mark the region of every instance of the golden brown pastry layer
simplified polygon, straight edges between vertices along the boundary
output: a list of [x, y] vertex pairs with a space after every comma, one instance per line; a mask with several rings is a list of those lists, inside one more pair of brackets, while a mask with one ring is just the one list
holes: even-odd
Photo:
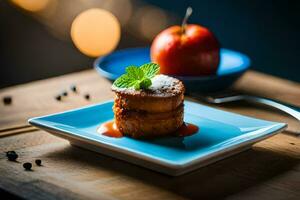
[[177, 79], [163, 75], [157, 75], [154, 79], [150, 88], [146, 90], [137, 90], [125, 88], [117, 88], [113, 87], [112, 90], [116, 93], [114, 105], [115, 122], [120, 131], [124, 134], [136, 138], [167, 135], [173, 133], [183, 124], [183, 111], [184, 89], [182, 82]]
[[127, 110], [117, 107], [119, 106], [114, 106], [115, 116], [115, 122], [120, 131], [125, 135], [127, 135], [136, 138], [150, 137], [167, 135], [176, 131], [183, 123], [183, 104], [176, 109], [172, 111], [160, 113], [151, 113], [143, 111], [139, 111]]

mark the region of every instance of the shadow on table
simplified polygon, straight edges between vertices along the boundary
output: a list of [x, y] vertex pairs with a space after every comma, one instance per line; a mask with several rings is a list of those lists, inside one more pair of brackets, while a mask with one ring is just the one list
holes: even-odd
[[72, 161], [87, 166], [102, 168], [115, 173], [137, 179], [142, 180], [147, 184], [166, 190], [186, 198], [198, 199], [201, 198], [221, 198], [241, 192], [247, 189], [261, 184], [292, 169], [298, 162], [298, 160], [294, 158], [288, 157], [261, 149], [252, 149], [231, 157], [205, 167], [199, 169], [193, 172], [177, 177], [172, 177], [112, 158], [76, 147], [70, 146], [64, 150], [51, 153], [47, 156], [54, 156], [57, 158], [64, 160]]

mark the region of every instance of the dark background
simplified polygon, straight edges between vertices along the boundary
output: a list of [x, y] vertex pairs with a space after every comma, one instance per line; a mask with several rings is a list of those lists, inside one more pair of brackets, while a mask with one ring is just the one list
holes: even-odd
[[[148, 0], [141, 3], [157, 6], [177, 17], [177, 23], [181, 23], [179, 19], [184, 15], [187, 6], [192, 6], [194, 11], [189, 22], [201, 24], [211, 29], [219, 39], [223, 47], [240, 51], [248, 55], [252, 60], [252, 69], [271, 74], [295, 81], [300, 82], [300, 67], [298, 61], [300, 54], [299, 48], [300, 42], [299, 38], [300, 30], [299, 26], [300, 14], [300, 1], [290, 1], [252, 0], [247, 1], [227, 0], [219, 1], [215, 0], [189, 1], [184, 1]], [[0, 88], [8, 86], [82, 70], [92, 68], [92, 63], [95, 58], [90, 58], [80, 53], [73, 44], [71, 40], [62, 40], [54, 37], [44, 25], [30, 14], [21, 10], [7, 1], [0, 1]], [[133, 32], [128, 31], [124, 31], [118, 48], [150, 45], [152, 40], [142, 39]]]

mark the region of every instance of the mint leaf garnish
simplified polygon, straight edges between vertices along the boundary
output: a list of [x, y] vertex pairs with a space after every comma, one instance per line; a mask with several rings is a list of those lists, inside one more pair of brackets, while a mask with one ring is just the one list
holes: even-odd
[[142, 87], [140, 87], [140, 82], [138, 81], [136, 81], [134, 85], [134, 89], [137, 90], [138, 90]]
[[149, 63], [142, 65], [140, 68], [144, 73], [145, 76], [150, 79], [154, 77], [157, 73], [158, 75], [159, 69], [159, 65], [154, 63]]
[[133, 66], [129, 66], [126, 68], [126, 72], [129, 77], [136, 80], [140, 80], [144, 77], [144, 73], [139, 67]]
[[148, 63], [139, 67], [133, 66], [128, 66], [126, 69], [126, 74], [123, 75], [114, 81], [113, 85], [120, 88], [129, 88], [133, 87], [136, 90], [149, 88], [152, 84], [151, 79], [152, 78], [159, 73], [159, 65], [158, 65], [154, 63]]
[[147, 78], [143, 79], [140, 83], [140, 87], [143, 88], [149, 88], [152, 84], [151, 79]]
[[115, 80], [113, 84], [118, 87], [121, 88], [126, 88], [134, 86], [135, 83], [135, 79], [133, 79], [126, 74], [123, 75], [119, 77], [119, 78]]

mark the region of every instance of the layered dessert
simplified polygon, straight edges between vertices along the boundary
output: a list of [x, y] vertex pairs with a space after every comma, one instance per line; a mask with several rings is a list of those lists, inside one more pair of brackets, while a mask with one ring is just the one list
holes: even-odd
[[182, 82], [175, 78], [164, 75], [155, 75], [151, 80], [151, 85], [146, 89], [135, 89], [134, 87], [124, 88], [118, 87], [114, 84], [111, 89], [115, 92], [115, 96], [113, 109], [115, 116], [115, 125], [122, 134], [137, 138], [168, 135], [173, 133], [183, 125], [183, 112], [184, 108], [183, 104], [184, 98], [184, 86]]
[[120, 138], [118, 137], [128, 136], [134, 138], [148, 138], [160, 136], [177, 136], [182, 137], [189, 136], [197, 132], [198, 132], [198, 127], [192, 124], [184, 122], [184, 95], [185, 89], [183, 83], [178, 79], [165, 75], [159, 74], [159, 66], [154, 63], [148, 63], [138, 67], [132, 66], [126, 67], [126, 73], [115, 80], [112, 86], [112, 90], [115, 94], [113, 109], [114, 115], [114, 120], [101, 124], [97, 130], [100, 134], [111, 137]]

